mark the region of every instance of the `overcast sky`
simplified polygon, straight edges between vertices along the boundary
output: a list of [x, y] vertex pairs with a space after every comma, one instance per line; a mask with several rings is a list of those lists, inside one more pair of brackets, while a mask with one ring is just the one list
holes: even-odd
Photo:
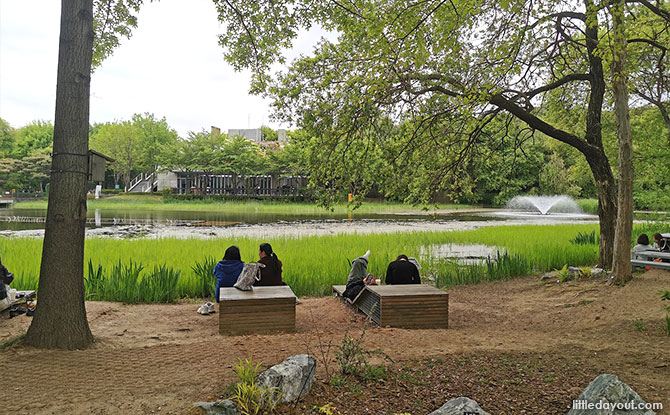
[[[286, 127], [270, 121], [269, 101], [248, 94], [249, 72], [238, 73], [225, 63], [216, 36], [223, 31], [217, 20], [215, 8], [211, 0], [162, 0], [158, 2], [146, 2], [138, 17], [138, 26], [130, 40], [125, 40], [92, 76], [90, 122], [103, 122], [129, 119], [135, 113], [151, 112], [158, 118], [165, 117], [170, 125], [184, 138], [188, 131], [208, 130], [213, 124], [225, 131], [232, 128], [255, 128], [263, 124], [275, 127]], [[60, 0], [0, 0], [0, 116], [16, 128], [38, 119], [53, 121], [55, 99], [60, 11]], [[309, 53], [323, 31], [316, 30], [302, 35], [291, 54]]]

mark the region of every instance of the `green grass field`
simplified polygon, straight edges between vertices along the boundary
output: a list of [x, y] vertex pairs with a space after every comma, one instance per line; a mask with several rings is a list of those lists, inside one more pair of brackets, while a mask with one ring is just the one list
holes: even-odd
[[[578, 234], [598, 230], [596, 225], [566, 225], [544, 226], [529, 225], [489, 227], [470, 231], [398, 233], [388, 234], [319, 236], [295, 238], [285, 237], [268, 240], [284, 264], [284, 279], [298, 295], [320, 296], [329, 294], [331, 284], [345, 284], [349, 269], [348, 261], [360, 256], [368, 249], [372, 250], [368, 272], [383, 277], [388, 263], [401, 253], [419, 258], [423, 266], [422, 277], [440, 287], [505, 278], [560, 268], [564, 265], [593, 265], [597, 260], [597, 244], [580, 245], [569, 242]], [[209, 296], [214, 289], [214, 279], [209, 275], [214, 263], [221, 259], [226, 248], [233, 244], [240, 247], [243, 261], [257, 261], [258, 245], [266, 240], [244, 238], [203, 240], [195, 239], [113, 239], [91, 238], [86, 240], [86, 278], [97, 287], [96, 292], [90, 292], [92, 298], [133, 302], [157, 302], [155, 294], [127, 294], [133, 290], [138, 290], [142, 280], [150, 277], [160, 284], [170, 287], [171, 295], [159, 301], [174, 301], [180, 298]], [[30, 238], [0, 239], [0, 254], [4, 263], [17, 277], [12, 286], [18, 289], [36, 289], [39, 272], [42, 239]], [[473, 243], [499, 247], [507, 253], [503, 258], [494, 264], [464, 267], [443, 259], [421, 258], [421, 248], [448, 243], [469, 244]], [[100, 284], [109, 285], [109, 289], [102, 290]], [[175, 273], [179, 274], [178, 281], [173, 284]], [[119, 279], [125, 280], [126, 287], [120, 285]]]

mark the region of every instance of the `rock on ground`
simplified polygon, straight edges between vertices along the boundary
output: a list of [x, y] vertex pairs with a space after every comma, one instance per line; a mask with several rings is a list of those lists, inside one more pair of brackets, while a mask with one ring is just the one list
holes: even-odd
[[206, 415], [237, 415], [237, 408], [234, 402], [227, 400], [218, 400], [214, 402], [198, 402], [193, 405], [199, 407], [206, 411]]
[[288, 358], [283, 362], [268, 369], [259, 375], [257, 381], [259, 386], [267, 388], [276, 388], [281, 394], [280, 402], [293, 402], [307, 395], [311, 388], [316, 370], [316, 359], [310, 355], [304, 354], [299, 354]]
[[[623, 405], [635, 403], [637, 405], [647, 403], [629, 386], [620, 380], [617, 376], [610, 374], [601, 374], [592, 381], [577, 398], [577, 405], [573, 400], [573, 408], [568, 413], [568, 415], [655, 415], [655, 412], [650, 409], [641, 409], [631, 410], [629, 406], [627, 410]], [[587, 409], [577, 409], [575, 406], [583, 403], [589, 403], [598, 404], [599, 408]], [[622, 405], [621, 409], [611, 408], [617, 404]]]
[[482, 409], [476, 401], [466, 397], [459, 397], [447, 401], [443, 406], [428, 415], [462, 415], [466, 414], [479, 415], [491, 415]]

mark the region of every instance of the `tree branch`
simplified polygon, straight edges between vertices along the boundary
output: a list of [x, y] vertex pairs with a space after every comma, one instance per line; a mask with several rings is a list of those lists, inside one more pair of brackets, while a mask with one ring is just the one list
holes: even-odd
[[646, 0], [627, 0], [626, 2], [627, 4], [638, 3], [643, 5], [653, 13], [666, 20], [670, 22], [670, 12], [654, 5]]
[[650, 39], [638, 38], [632, 38], [634, 39], [630, 39], [626, 42], [631, 43], [644, 43], [648, 44], [665, 52], [666, 51], [668, 50], [667, 47], [655, 41]]
[[491, 104], [509, 112], [527, 124], [532, 128], [537, 130], [557, 140], [567, 144], [575, 148], [585, 154], [591, 150], [590, 145], [576, 136], [565, 131], [556, 128], [515, 104], [514, 102], [505, 98], [499, 94], [495, 94], [488, 99]]
[[590, 81], [590, 74], [584, 74], [578, 73], [576, 74], [571, 74], [564, 77], [544, 86], [535, 89], [525, 93], [521, 93], [518, 95], [531, 98], [539, 94], [559, 87], [570, 82], [579, 81]]

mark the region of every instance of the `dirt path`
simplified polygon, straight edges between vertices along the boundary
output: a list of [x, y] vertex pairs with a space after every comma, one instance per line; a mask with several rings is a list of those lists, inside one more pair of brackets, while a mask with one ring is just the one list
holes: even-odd
[[[16, 345], [0, 353], [0, 366], [14, 377], [2, 376], [0, 386], [7, 398], [0, 413], [40, 414], [199, 413], [190, 406], [194, 401], [215, 399], [234, 380], [230, 366], [236, 358], [250, 356], [272, 366], [292, 354], [307, 352], [318, 354], [317, 330], [322, 336], [322, 341], [340, 342], [347, 328], [353, 336], [359, 334], [365, 322], [334, 298], [305, 299], [297, 308], [297, 333], [269, 336], [222, 337], [218, 335], [218, 314], [203, 316], [195, 314], [197, 304], [159, 305], [125, 305], [117, 303], [93, 302], [86, 304], [91, 327], [98, 340], [94, 347], [81, 351], [42, 351]], [[571, 396], [576, 397], [589, 380], [603, 372], [615, 373], [650, 402], [662, 402], [670, 408], [670, 338], [663, 333], [664, 314], [658, 291], [670, 288], [670, 272], [652, 271], [641, 275], [622, 289], [595, 282], [581, 282], [542, 286], [536, 276], [450, 289], [450, 328], [446, 330], [411, 330], [373, 327], [366, 330], [366, 346], [382, 349], [394, 359], [397, 367], [415, 364], [420, 359], [447, 360], [468, 356], [495, 365], [505, 356], [539, 360], [542, 371], [560, 363], [564, 383], [552, 386], [564, 394], [560, 405]], [[0, 320], [0, 343], [22, 334], [30, 322], [29, 318], [22, 316], [9, 320]], [[494, 394], [501, 386], [468, 386], [457, 382], [434, 400], [438, 402], [460, 390], [481, 394], [479, 401], [487, 401], [485, 394]], [[314, 393], [327, 399], [338, 400], [319, 383]], [[518, 393], [530, 390], [532, 396], [537, 385], [531, 383]], [[646, 329], [638, 332], [632, 322], [639, 321]], [[325, 372], [321, 361], [317, 376], [323, 380]], [[538, 407], [527, 413], [548, 413]], [[501, 410], [514, 403], [501, 403]]]

